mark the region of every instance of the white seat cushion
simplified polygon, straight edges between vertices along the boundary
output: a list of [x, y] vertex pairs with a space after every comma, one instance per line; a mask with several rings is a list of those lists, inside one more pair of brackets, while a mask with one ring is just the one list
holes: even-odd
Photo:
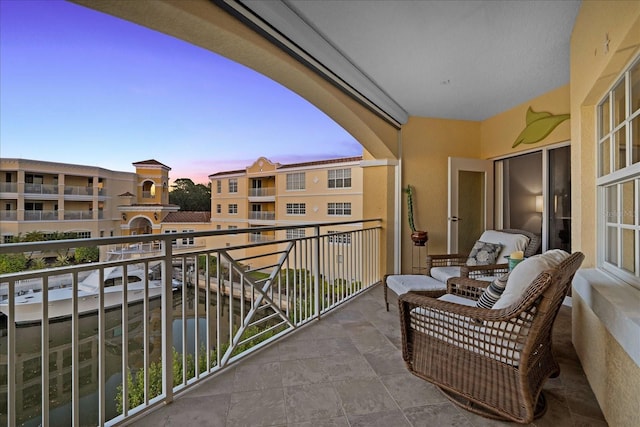
[[397, 295], [401, 295], [410, 291], [427, 291], [446, 290], [446, 284], [438, 281], [431, 277], [424, 275], [391, 275], [387, 277], [386, 281], [388, 288], [394, 291]]
[[569, 253], [560, 249], [554, 249], [538, 255], [528, 258], [521, 262], [511, 271], [504, 291], [496, 303], [494, 304], [493, 309], [500, 309], [508, 307], [519, 299], [537, 276], [544, 271], [555, 268], [564, 260], [569, 257]]
[[476, 305], [476, 301], [472, 299], [465, 298], [461, 296], [453, 294], [448, 294], [447, 292], [447, 294], [441, 296], [441, 297], [437, 298], [438, 300], [450, 302], [467, 306], [474, 306]]
[[444, 283], [445, 284], [450, 277], [460, 277], [460, 266], [443, 266], [441, 267], [432, 267], [430, 271], [430, 275], [436, 280]]
[[499, 243], [503, 245], [501, 250], [496, 259], [496, 263], [507, 263], [505, 256], [509, 256], [513, 251], [524, 251], [529, 243], [530, 238], [522, 234], [508, 233], [495, 230], [486, 230], [479, 239], [484, 242]]

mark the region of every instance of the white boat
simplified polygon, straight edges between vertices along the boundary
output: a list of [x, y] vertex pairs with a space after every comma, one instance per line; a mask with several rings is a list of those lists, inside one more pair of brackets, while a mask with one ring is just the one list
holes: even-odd
[[[42, 318], [42, 292], [31, 290], [15, 297], [15, 323], [23, 323], [40, 322]], [[77, 301], [79, 314], [83, 314], [97, 311], [99, 306], [99, 292], [100, 288], [99, 271], [95, 270], [78, 284]], [[105, 309], [122, 306], [123, 302], [123, 275], [121, 267], [105, 268], [104, 275], [104, 305]], [[71, 316], [72, 310], [73, 287], [69, 286], [64, 288], [48, 289], [48, 312], [49, 320]], [[145, 295], [145, 276], [149, 278], [149, 273], [142, 269], [127, 270], [127, 303], [129, 304], [141, 301]], [[160, 298], [162, 290], [162, 281], [148, 279], [148, 299]], [[0, 312], [8, 317], [9, 312], [8, 299], [3, 299], [0, 303]], [[176, 289], [181, 284], [173, 280], [171, 288]]]

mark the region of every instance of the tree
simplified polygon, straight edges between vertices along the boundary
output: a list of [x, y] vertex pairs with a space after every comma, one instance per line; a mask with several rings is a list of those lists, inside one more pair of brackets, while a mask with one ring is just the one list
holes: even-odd
[[210, 211], [211, 207], [211, 184], [206, 185], [202, 184], [195, 184], [190, 178], [180, 178], [175, 181], [169, 194], [169, 202], [172, 204], [178, 205], [182, 211]]

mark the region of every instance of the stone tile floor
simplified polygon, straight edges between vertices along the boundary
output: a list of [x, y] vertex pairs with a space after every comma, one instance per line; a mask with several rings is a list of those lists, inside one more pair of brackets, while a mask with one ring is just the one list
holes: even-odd
[[[394, 293], [389, 313], [384, 310], [382, 286], [378, 285], [340, 308], [210, 379], [176, 398], [173, 403], [159, 408], [131, 424], [137, 426], [285, 426], [296, 427], [349, 426], [384, 427], [407, 426], [497, 426], [511, 424], [486, 419], [458, 408], [444, 397], [437, 388], [409, 373], [402, 360], [398, 313]], [[571, 308], [563, 306], [554, 327], [554, 345], [561, 372], [558, 378], [548, 380], [544, 390], [548, 404], [548, 413], [530, 425], [537, 426], [607, 426], [602, 413], [588, 383], [571, 343]]]

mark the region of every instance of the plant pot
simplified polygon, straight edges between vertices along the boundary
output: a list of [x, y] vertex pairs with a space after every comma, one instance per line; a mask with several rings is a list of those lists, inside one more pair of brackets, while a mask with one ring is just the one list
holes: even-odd
[[425, 244], [428, 240], [428, 233], [425, 231], [416, 231], [411, 233], [411, 238], [414, 243], [414, 245], [419, 246], [424, 246]]

